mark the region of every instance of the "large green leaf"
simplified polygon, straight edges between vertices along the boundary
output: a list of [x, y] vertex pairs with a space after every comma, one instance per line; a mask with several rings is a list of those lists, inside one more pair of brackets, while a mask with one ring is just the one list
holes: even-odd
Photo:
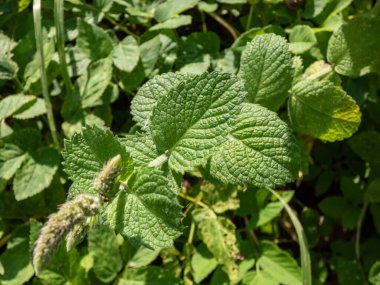
[[112, 40], [108, 34], [102, 29], [96, 25], [90, 24], [79, 18], [78, 23], [78, 28], [77, 49], [82, 53], [92, 60], [96, 60], [108, 57], [113, 50], [114, 44]]
[[235, 227], [231, 221], [223, 217], [217, 217], [213, 211], [208, 209], [199, 209], [194, 211], [193, 212], [193, 216], [198, 225], [199, 230], [202, 240], [206, 245], [209, 250], [214, 256], [218, 263], [222, 265], [224, 270], [228, 275], [231, 281], [235, 281], [238, 277], [238, 267], [236, 263], [235, 258], [240, 254], [236, 244]]
[[356, 17], [347, 23], [343, 24], [338, 30], [334, 32], [329, 41], [327, 56], [329, 62], [333, 64], [335, 71], [343, 75], [355, 77], [357, 76], [361, 76], [370, 72], [374, 72], [380, 75], [380, 39], [378, 35], [380, 28], [380, 20], [379, 13], [372, 12]]
[[122, 260], [120, 255], [119, 248], [114, 231], [106, 227], [102, 226], [94, 227], [89, 231], [88, 240], [88, 248], [89, 252], [93, 258], [94, 262], [93, 269], [95, 274], [102, 282], [107, 283], [112, 281], [116, 276], [122, 267]]
[[39, 193], [50, 185], [57, 170], [60, 160], [60, 156], [58, 151], [52, 148], [44, 147], [33, 153], [31, 155], [27, 160], [23, 166], [16, 173], [14, 181], [14, 191], [15, 197], [17, 201], [23, 200]]
[[149, 133], [137, 133], [133, 135], [126, 135], [120, 138], [121, 143], [124, 145], [127, 151], [132, 157], [135, 165], [139, 167], [148, 165], [152, 161], [156, 158], [159, 154], [153, 141]]
[[342, 140], [351, 136], [358, 128], [361, 121], [361, 113], [359, 107], [356, 103], [350, 96], [346, 94], [344, 90], [336, 86], [331, 82], [326, 80], [322, 81], [303, 80], [297, 83], [291, 90], [291, 97], [289, 101], [289, 114], [292, 125], [294, 129], [302, 133], [307, 134], [325, 141], [331, 141]]
[[0, 101], [0, 119], [2, 119], [6, 118], [10, 116], [19, 110], [31, 105], [35, 102], [37, 98], [35, 96], [29, 95], [17, 94], [19, 95], [11, 95], [6, 97]]
[[157, 267], [153, 266], [151, 266], [144, 268], [132, 269], [128, 269], [124, 271], [122, 275], [117, 284], [120, 285], [170, 285], [182, 285], [183, 283], [181, 279], [177, 278], [170, 272], [162, 268]]
[[241, 109], [241, 104], [245, 97], [246, 93], [240, 81], [237, 77], [227, 74], [213, 72], [196, 76], [192, 79], [185, 82], [181, 82], [178, 86], [170, 91], [167, 96], [161, 97], [153, 111], [150, 127], [153, 139], [157, 147], [160, 152], [169, 155], [169, 166], [174, 169], [182, 173], [187, 170], [190, 170], [199, 165], [205, 164], [208, 158], [217, 147], [226, 140], [226, 136], [231, 127], [231, 123]]
[[137, 124], [145, 128], [149, 125], [150, 118], [152, 114], [154, 108], [159, 100], [163, 97], [168, 96], [169, 92], [173, 89], [177, 87], [181, 82], [185, 81], [190, 77], [187, 75], [179, 73], [166, 73], [154, 77], [141, 87], [133, 99], [131, 103], [131, 114], [133, 115], [133, 119], [137, 122]]
[[81, 192], [93, 193], [97, 192], [93, 185], [93, 181], [100, 171], [105, 163], [117, 155], [121, 155], [122, 161], [122, 172], [128, 170], [131, 174], [133, 170], [132, 163], [132, 159], [117, 139], [113, 135], [111, 131], [107, 129], [102, 129], [94, 125], [92, 126], [88, 126], [80, 133], [75, 134], [71, 139], [65, 142], [65, 149], [63, 152], [65, 170], [69, 176], [77, 185]]
[[120, 233], [133, 243], [138, 245], [142, 244], [154, 248], [167, 247], [172, 245], [174, 239], [180, 235], [181, 231], [180, 221], [181, 217], [181, 208], [176, 199], [175, 193], [171, 187], [170, 181], [159, 170], [151, 168], [142, 168], [136, 172], [136, 174], [129, 179], [127, 187], [124, 191], [120, 191], [113, 201], [107, 207], [104, 214], [106, 221], [119, 233]]
[[258, 265], [266, 272], [275, 280], [280, 283], [286, 285], [302, 285], [301, 271], [298, 265], [294, 259], [287, 253], [283, 251], [279, 248], [273, 243], [268, 241], [261, 241], [260, 247], [262, 254], [258, 260]]
[[282, 185], [293, 180], [299, 168], [298, 162], [299, 156], [299, 152], [297, 144], [294, 137], [285, 123], [279, 119], [276, 114], [256, 104], [246, 103], [238, 117], [233, 128], [228, 137], [227, 141], [221, 145], [213, 155], [210, 164], [210, 170], [211, 174], [225, 183], [242, 184], [250, 184], [260, 187]]
[[244, 80], [248, 93], [248, 98], [250, 102], [258, 103], [272, 110], [277, 110], [283, 104], [291, 86], [292, 76], [292, 62], [291, 55], [289, 51], [289, 46], [284, 38], [273, 34], [265, 34], [256, 37], [248, 44], [242, 54], [239, 75]]
[[140, 51], [136, 41], [132, 36], [128, 36], [122, 40], [115, 48], [113, 56], [113, 62], [116, 67], [121, 70], [127, 72], [131, 72], [136, 66], [140, 58]]

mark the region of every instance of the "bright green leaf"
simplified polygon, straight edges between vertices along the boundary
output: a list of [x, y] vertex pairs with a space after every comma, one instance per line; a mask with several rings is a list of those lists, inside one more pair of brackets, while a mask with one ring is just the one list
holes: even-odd
[[181, 15], [169, 19], [161, 23], [159, 23], [151, 27], [150, 30], [155, 30], [170, 29], [174, 29], [178, 28], [182, 26], [190, 25], [192, 21], [192, 17], [189, 15]]
[[292, 125], [294, 129], [302, 133], [307, 134], [325, 141], [331, 141], [342, 140], [351, 136], [358, 128], [361, 121], [361, 113], [359, 107], [351, 97], [344, 92], [344, 90], [336, 86], [329, 81], [317, 81], [306, 80], [298, 82], [292, 89], [289, 104], [289, 114]]
[[317, 44], [317, 39], [312, 30], [309, 26], [305, 25], [298, 25], [293, 28], [292, 29], [289, 36], [289, 43], [290, 41], [289, 47], [291, 51], [295, 54], [300, 54], [304, 53], [309, 50], [314, 46]]
[[135, 39], [131, 36], [127, 36], [116, 46], [113, 55], [113, 62], [116, 67], [121, 70], [127, 72], [131, 72], [136, 66], [140, 58], [140, 50]]
[[159, 5], [156, 9], [154, 15], [155, 19], [160, 22], [163, 22], [189, 9], [195, 6], [196, 6], [199, 1], [200, 0], [183, 0], [179, 1], [175, 0], [168, 0]]
[[118, 285], [155, 285], [182, 285], [183, 283], [181, 279], [177, 278], [168, 271], [162, 268], [157, 267], [153, 266], [148, 266], [150, 267], [135, 269], [129, 269], [125, 270], [119, 280]]
[[27, 95], [20, 94], [16, 95], [10, 95], [6, 97], [0, 101], [0, 119], [2, 119], [6, 118], [10, 116], [19, 110], [25, 107], [30, 106], [35, 102], [36, 102], [36, 97], [31, 95]]
[[282, 185], [293, 180], [299, 168], [298, 161], [299, 156], [297, 144], [294, 137], [285, 123], [279, 119], [275, 113], [270, 111], [265, 108], [255, 104], [246, 103], [238, 117], [233, 128], [228, 137], [227, 141], [220, 146], [211, 158], [210, 169], [211, 174], [225, 183], [252, 185], [260, 187], [272, 187], [276, 185]]

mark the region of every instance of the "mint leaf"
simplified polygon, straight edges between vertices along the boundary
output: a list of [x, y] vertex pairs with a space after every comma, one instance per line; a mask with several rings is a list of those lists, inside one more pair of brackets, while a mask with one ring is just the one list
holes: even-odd
[[136, 41], [132, 36], [127, 36], [115, 47], [113, 55], [113, 62], [116, 67], [120, 70], [127, 72], [131, 72], [137, 65], [140, 58], [140, 51]]
[[248, 94], [248, 101], [262, 105], [272, 110], [277, 110], [283, 104], [291, 86], [292, 76], [292, 61], [287, 42], [284, 38], [273, 34], [263, 34], [255, 37], [246, 47], [242, 54], [239, 75], [244, 81]]
[[53, 177], [57, 170], [60, 160], [60, 156], [59, 152], [55, 149], [46, 147], [42, 147], [30, 156], [24, 164], [16, 174], [14, 180], [14, 191], [15, 197], [17, 201], [23, 200], [39, 193], [49, 186], [53, 179]]
[[292, 125], [294, 129], [300, 132], [320, 139], [324, 141], [331, 141], [342, 140], [351, 136], [358, 128], [361, 121], [361, 113], [359, 107], [351, 97], [347, 95], [343, 89], [326, 80], [320, 81], [305, 80], [299, 82], [292, 88], [289, 103], [289, 114]]
[[237, 77], [227, 74], [213, 72], [196, 76], [192, 79], [181, 83], [175, 88], [170, 91], [167, 96], [161, 97], [153, 111], [152, 120], [150, 127], [153, 139], [158, 149], [162, 153], [169, 153], [169, 166], [175, 170], [182, 173], [206, 162], [213, 150], [226, 140], [226, 135], [231, 128], [230, 124], [241, 109], [241, 104], [245, 97], [246, 93], [240, 81]]
[[[372, 12], [355, 17], [354, 19], [342, 25], [338, 30], [334, 32], [329, 41], [327, 55], [327, 59], [333, 65], [336, 72], [343, 75], [355, 77], [364, 75], [370, 72], [374, 72], [380, 75], [380, 39], [378, 36], [378, 32], [380, 29], [380, 19], [378, 15], [372, 11]], [[356, 40], [360, 37], [360, 41]]]
[[158, 248], [171, 246], [174, 239], [180, 235], [181, 231], [180, 223], [181, 215], [181, 208], [176, 200], [175, 192], [171, 189], [171, 185], [168, 179], [162, 175], [161, 171], [151, 168], [144, 168], [139, 170], [129, 179], [127, 187], [124, 191], [120, 191], [118, 194], [107, 207], [103, 215], [105, 219], [117, 232], [121, 234], [134, 244], [142, 244], [154, 248]]
[[12, 116], [14, 118], [22, 120], [31, 119], [44, 114], [46, 113], [46, 107], [45, 102], [42, 98], [37, 98], [35, 102], [30, 106], [28, 105], [26, 108], [22, 108], [15, 112]]
[[31, 106], [36, 100], [36, 96], [19, 94], [17, 95], [10, 95], [6, 97], [0, 101], [0, 119], [2, 119], [6, 118], [10, 116], [19, 110], [27, 106]]
[[131, 285], [129, 284], [140, 285], [181, 285], [183, 284], [182, 280], [176, 277], [169, 271], [159, 267], [151, 266], [147, 266], [149, 267], [134, 269], [129, 269], [125, 270], [119, 280], [119, 285]]
[[155, 19], [159, 22], [162, 22], [167, 20], [183, 12], [184, 11], [193, 7], [200, 1], [198, 0], [184, 0], [180, 1], [174, 0], [168, 0], [158, 6], [155, 11], [154, 14]]
[[156, 105], [158, 100], [168, 95], [170, 91], [178, 86], [181, 82], [185, 81], [190, 77], [187, 75], [179, 73], [166, 73], [154, 77], [142, 86], [139, 90], [136, 95], [133, 99], [131, 103], [131, 114], [133, 115], [133, 119], [142, 127], [145, 127], [149, 125], [153, 109]]
[[70, 140], [65, 141], [65, 149], [63, 152], [65, 171], [75, 183], [77, 188], [81, 189], [81, 193], [97, 193], [93, 183], [98, 174], [101, 170], [104, 164], [112, 158], [119, 154], [121, 155], [122, 163], [121, 173], [127, 168], [132, 172], [131, 166], [132, 160], [119, 141], [115, 138], [110, 130], [106, 129], [102, 129], [94, 125], [83, 128], [82, 133], [74, 134]]
[[226, 142], [222, 144], [212, 156], [210, 164], [210, 173], [225, 183], [252, 185], [259, 187], [273, 187], [277, 185], [282, 185], [293, 180], [299, 168], [298, 161], [299, 156], [297, 144], [294, 137], [285, 123], [278, 118], [277, 114], [265, 108], [255, 104], [245, 103]]
[[118, 140], [122, 143], [126, 150], [132, 157], [135, 165], [138, 167], [146, 166], [147, 165], [156, 158], [159, 154], [154, 143], [150, 134], [142, 133], [137, 133], [133, 135], [125, 135]]
[[287, 253], [283, 251], [279, 248], [273, 243], [268, 241], [261, 241], [260, 247], [262, 254], [258, 260], [258, 265], [275, 280], [282, 284], [287, 285], [302, 285], [301, 272], [299, 267], [295, 260]]
[[196, 283], [200, 283], [203, 280], [217, 267], [218, 263], [215, 258], [212, 254], [203, 243], [196, 250], [191, 260], [191, 265], [193, 273], [194, 280]]
[[317, 39], [312, 30], [309, 26], [305, 25], [296, 25], [298, 26], [293, 27], [289, 35], [289, 43], [290, 41], [289, 47], [291, 51], [295, 54], [300, 54], [304, 53], [308, 51], [314, 46], [317, 44]]
[[111, 79], [112, 75], [112, 60], [109, 56], [108, 58], [101, 59], [89, 65], [86, 73], [85, 73], [79, 77], [76, 83], [76, 91], [81, 98], [81, 106], [84, 108], [93, 107], [98, 99], [102, 96], [106, 89]]
[[96, 25], [90, 24], [79, 18], [78, 23], [78, 30], [77, 49], [82, 53], [92, 60], [96, 60], [108, 57], [113, 50], [114, 44], [112, 40], [108, 34], [102, 29]]
[[214, 256], [218, 263], [222, 265], [224, 270], [228, 274], [230, 281], [235, 281], [238, 277], [238, 267], [235, 261], [235, 258], [239, 253], [236, 243], [235, 228], [234, 224], [229, 220], [223, 217], [217, 217], [213, 211], [208, 209], [198, 209], [193, 211], [193, 218], [197, 223], [202, 240], [206, 245], [209, 250]]
[[123, 264], [119, 251], [119, 247], [117, 241], [114, 231], [104, 226], [97, 226], [99, 227], [94, 227], [89, 231], [88, 240], [88, 248], [89, 252], [93, 258], [94, 262], [93, 269], [95, 274], [102, 282], [107, 283], [112, 281], [116, 276], [121, 269]]

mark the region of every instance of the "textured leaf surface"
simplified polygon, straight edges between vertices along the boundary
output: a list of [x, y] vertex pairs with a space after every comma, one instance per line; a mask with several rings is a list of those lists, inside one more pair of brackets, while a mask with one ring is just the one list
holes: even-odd
[[294, 129], [302, 133], [310, 135], [325, 141], [331, 141], [342, 140], [351, 136], [357, 129], [361, 121], [361, 112], [356, 102], [339, 87], [334, 86], [330, 81], [315, 81], [305, 80], [298, 83], [292, 88], [291, 95], [289, 102], [289, 115]]
[[124, 145], [128, 153], [132, 156], [134, 163], [137, 167], [146, 166], [157, 157], [160, 156], [153, 141], [150, 134], [144, 133], [137, 133], [133, 135], [127, 135], [120, 138], [121, 143]]
[[94, 264], [93, 269], [96, 276], [104, 283], [111, 282], [116, 276], [121, 269], [123, 264], [119, 251], [119, 248], [114, 231], [106, 227], [99, 226], [91, 229], [88, 236], [88, 249], [94, 260]]
[[20, 94], [16, 95], [11, 95], [6, 97], [0, 101], [0, 119], [2, 119], [6, 118], [10, 116], [22, 108], [26, 106], [28, 106], [32, 104], [36, 101], [36, 97], [31, 95], [25, 95]]
[[380, 28], [380, 16], [372, 12], [356, 17], [347, 23], [343, 24], [338, 30], [334, 32], [329, 41], [327, 56], [329, 62], [333, 64], [335, 71], [340, 74], [354, 77], [363, 75], [370, 72], [375, 72], [380, 75], [380, 39], [378, 35]]
[[169, 166], [175, 170], [182, 173], [206, 162], [213, 150], [226, 140], [226, 135], [231, 128], [230, 124], [241, 109], [241, 104], [245, 97], [246, 93], [240, 81], [237, 77], [216, 72], [202, 74], [180, 84], [169, 92], [167, 96], [161, 97], [153, 111], [152, 120], [150, 127], [153, 139], [158, 148], [161, 153], [166, 152], [170, 152]]
[[239, 253], [236, 243], [235, 231], [235, 227], [233, 223], [224, 217], [217, 217], [213, 211], [206, 209], [201, 209], [193, 211], [194, 219], [197, 223], [202, 240], [206, 245], [209, 250], [214, 256], [218, 263], [222, 265], [224, 270], [228, 275], [231, 281], [237, 280], [238, 275], [238, 267], [235, 261], [235, 258]]
[[178, 73], [166, 73], [154, 77], [141, 87], [133, 99], [131, 103], [131, 114], [133, 115], [133, 119], [137, 122], [137, 124], [143, 127], [147, 127], [149, 123], [153, 110], [156, 105], [158, 100], [163, 97], [167, 96], [171, 90], [177, 87], [179, 83], [186, 81], [190, 77], [184, 74]]
[[281, 106], [288, 94], [288, 91], [291, 86], [292, 76], [292, 61], [287, 42], [284, 38], [273, 34], [266, 34], [264, 35], [256, 36], [246, 47], [242, 55], [239, 75], [244, 80], [246, 88], [248, 92], [248, 98], [250, 102], [254, 102], [262, 105], [272, 110], [276, 110]]
[[221, 145], [211, 158], [210, 169], [211, 174], [225, 183], [240, 184], [249, 184], [261, 187], [272, 187], [278, 185], [282, 185], [293, 180], [295, 174], [299, 169], [298, 161], [299, 157], [297, 144], [294, 137], [285, 123], [278, 118], [277, 114], [262, 107], [256, 104], [245, 103], [226, 142]]
[[16, 173], [14, 181], [14, 192], [16, 200], [19, 201], [27, 198], [39, 193], [50, 185], [57, 170], [60, 160], [60, 156], [58, 151], [52, 148], [46, 148], [42, 148], [35, 152]]
[[172, 275], [172, 273], [162, 268], [152, 266], [148, 266], [150, 267], [135, 269], [129, 269], [125, 271], [119, 281], [118, 285], [170, 285], [182, 285], [183, 283], [181, 279], [179, 279]]
[[130, 241], [135, 244], [142, 244], [154, 248], [167, 247], [172, 245], [174, 239], [180, 235], [180, 230], [181, 208], [177, 202], [175, 193], [172, 189], [169, 181], [159, 170], [151, 168], [144, 168], [137, 171], [137, 173], [129, 180], [127, 188], [119, 193], [106, 209], [104, 215], [109, 224]]
[[122, 40], [115, 48], [113, 56], [113, 62], [116, 67], [121, 70], [127, 72], [131, 72], [136, 66], [139, 60], [140, 56], [140, 51], [136, 41], [132, 36], [128, 36]]
[[287, 253], [283, 251], [279, 248], [273, 243], [268, 241], [263, 241], [260, 246], [262, 253], [261, 257], [257, 261], [260, 267], [264, 269], [272, 278], [282, 284], [287, 285], [302, 285], [301, 272], [299, 267], [295, 260]]
[[114, 44], [112, 40], [108, 34], [104, 30], [97, 26], [86, 22], [80, 19], [78, 22], [78, 33], [77, 46], [78, 50], [89, 58], [93, 60], [97, 60], [103, 58], [105, 58], [109, 56], [113, 49]]
[[[120, 154], [122, 158], [122, 169], [131, 166], [131, 158], [125, 151], [123, 147], [117, 139], [113, 135], [111, 131], [107, 129], [102, 129], [94, 125], [92, 126], [88, 126], [80, 133], [75, 134], [71, 139], [65, 142], [65, 149], [63, 153], [65, 170], [69, 176], [76, 184], [82, 192], [91, 193], [97, 193], [93, 185], [93, 181], [106, 162], [113, 157]], [[133, 169], [130, 170], [132, 173]]]

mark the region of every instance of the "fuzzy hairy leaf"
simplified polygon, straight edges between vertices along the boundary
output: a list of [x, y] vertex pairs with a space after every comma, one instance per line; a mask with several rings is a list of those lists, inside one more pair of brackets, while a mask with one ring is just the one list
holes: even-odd
[[143, 168], [138, 170], [129, 180], [125, 191], [120, 191], [113, 201], [107, 207], [104, 214], [104, 217], [111, 227], [124, 236], [133, 243], [138, 245], [142, 244], [152, 248], [158, 248], [171, 246], [174, 239], [180, 235], [181, 231], [180, 221], [181, 217], [181, 208], [176, 199], [175, 193], [171, 188], [170, 182], [159, 170], [151, 168]]
[[125, 135], [119, 139], [127, 151], [132, 156], [134, 163], [137, 167], [145, 166], [149, 164], [149, 162], [153, 161], [159, 154], [153, 141], [149, 133], [137, 133], [133, 135]]
[[235, 228], [234, 224], [229, 220], [223, 217], [217, 217], [213, 211], [206, 209], [200, 209], [193, 211], [193, 216], [198, 225], [199, 230], [202, 240], [206, 245], [209, 250], [214, 256], [218, 263], [222, 265], [224, 270], [228, 275], [231, 281], [237, 280], [238, 274], [238, 267], [235, 261], [235, 258], [239, 253], [236, 243]]
[[239, 75], [244, 80], [246, 88], [248, 92], [248, 101], [262, 105], [272, 110], [277, 110], [284, 102], [290, 88], [292, 79], [292, 61], [287, 42], [284, 38], [273, 34], [265, 34], [256, 37], [248, 44], [242, 54]]
[[167, 96], [161, 97], [153, 111], [150, 128], [154, 142], [161, 153], [170, 153], [169, 166], [173, 169], [182, 173], [187, 170], [190, 170], [199, 165], [205, 164], [214, 149], [226, 140], [226, 135], [231, 128], [230, 124], [239, 112], [241, 108], [241, 103], [245, 99], [246, 93], [240, 81], [237, 77], [227, 74], [213, 72], [196, 76], [192, 79], [185, 82], [181, 82], [178, 86], [170, 91]]
[[210, 164], [210, 173], [225, 183], [252, 185], [260, 187], [272, 187], [278, 185], [282, 185], [293, 180], [299, 168], [298, 162], [299, 156], [297, 144], [294, 137], [287, 126], [275, 113], [255, 104], [245, 103], [226, 142], [222, 144], [212, 156]]
[[78, 189], [80, 189], [82, 193], [95, 193], [97, 192], [93, 184], [94, 180], [103, 167], [104, 164], [112, 158], [118, 155], [121, 155], [123, 172], [127, 167], [132, 174], [133, 170], [132, 158], [126, 152], [120, 142], [115, 138], [110, 130], [106, 129], [102, 129], [94, 125], [83, 128], [82, 133], [77, 133], [69, 140], [65, 141], [65, 149], [63, 153], [65, 170], [69, 176], [75, 183]]
[[304, 80], [299, 82], [292, 88], [289, 103], [289, 114], [292, 125], [294, 129], [302, 133], [310, 135], [325, 141], [331, 141], [342, 140], [351, 136], [358, 128], [361, 121], [361, 113], [359, 107], [356, 103], [350, 96], [346, 94], [344, 90], [336, 86], [331, 82], [325, 80], [321, 81]]
[[168, 96], [169, 92], [173, 89], [177, 87], [181, 82], [185, 81], [191, 77], [185, 74], [177, 73], [166, 73], [154, 77], [141, 87], [136, 95], [133, 99], [131, 103], [131, 113], [133, 116], [133, 118], [137, 123], [139, 125], [146, 128], [149, 124], [150, 119], [154, 108], [159, 100], [163, 97]]

